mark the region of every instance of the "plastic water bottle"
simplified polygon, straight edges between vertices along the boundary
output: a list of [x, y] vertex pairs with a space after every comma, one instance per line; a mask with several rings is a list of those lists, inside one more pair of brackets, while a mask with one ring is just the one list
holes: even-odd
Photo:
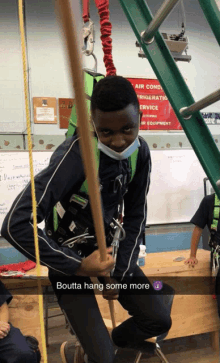
[[140, 245], [140, 250], [138, 258], [138, 263], [137, 261], [138, 266], [145, 266], [145, 262], [146, 250], [146, 246], [144, 245]]

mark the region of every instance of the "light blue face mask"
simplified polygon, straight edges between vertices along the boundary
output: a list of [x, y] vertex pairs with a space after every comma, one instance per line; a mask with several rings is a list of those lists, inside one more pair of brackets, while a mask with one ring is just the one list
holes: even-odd
[[[137, 136], [133, 143], [126, 148], [123, 152], [119, 153], [115, 151], [108, 147], [99, 140], [99, 137], [98, 140], [98, 149], [102, 151], [105, 154], [113, 159], [118, 160], [122, 160], [128, 158], [139, 146], [140, 148], [140, 143]], [[98, 138], [98, 135], [94, 122], [93, 123], [94, 129], [96, 133], [96, 134]]]
[[131, 145], [126, 148], [123, 152], [119, 153], [113, 150], [105, 145], [98, 139], [98, 149], [100, 150], [108, 156], [116, 160], [122, 160], [128, 158], [140, 145], [138, 138], [138, 136]]

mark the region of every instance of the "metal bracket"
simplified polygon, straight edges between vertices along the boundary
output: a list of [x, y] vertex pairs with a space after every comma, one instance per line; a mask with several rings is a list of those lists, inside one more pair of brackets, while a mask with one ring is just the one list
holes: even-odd
[[[187, 120], [191, 119], [192, 115], [188, 115], [190, 116], [183, 116], [184, 119]], [[187, 107], [183, 107], [179, 110], [180, 114], [185, 110], [187, 109]]]
[[146, 31], [142, 31], [141, 33], [141, 37], [143, 42], [148, 45], [151, 44], [154, 40], [155, 39], [154, 36], [148, 40], [144, 40], [145, 32]]

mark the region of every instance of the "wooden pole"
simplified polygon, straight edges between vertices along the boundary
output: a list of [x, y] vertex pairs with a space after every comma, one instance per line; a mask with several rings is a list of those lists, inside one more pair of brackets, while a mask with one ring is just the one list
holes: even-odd
[[[77, 38], [77, 27], [75, 19], [80, 18], [79, 5], [77, 0], [72, 1], [74, 8], [73, 10], [70, 4], [70, 0], [57, 0], [60, 15], [68, 52], [72, 83], [75, 94], [75, 98], [77, 117], [77, 125], [79, 129], [81, 150], [84, 164], [85, 172], [88, 183], [88, 187], [94, 224], [100, 256], [102, 261], [106, 261], [107, 257], [104, 226], [102, 214], [100, 192], [98, 177], [97, 172], [97, 167], [95, 161], [93, 143], [92, 144], [93, 137], [90, 128], [85, 97], [84, 82], [82, 66], [81, 53], [79, 46], [80, 41]], [[110, 299], [109, 304], [113, 327], [115, 327], [114, 308], [113, 301]]]

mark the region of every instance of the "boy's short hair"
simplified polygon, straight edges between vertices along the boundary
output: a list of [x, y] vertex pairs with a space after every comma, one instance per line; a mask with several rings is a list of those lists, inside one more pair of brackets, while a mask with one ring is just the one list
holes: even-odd
[[91, 98], [91, 111], [93, 112], [97, 109], [106, 112], [117, 111], [123, 109], [130, 104], [133, 104], [139, 112], [139, 102], [135, 91], [131, 83], [125, 78], [121, 76], [107, 76], [99, 81], [95, 86]]

